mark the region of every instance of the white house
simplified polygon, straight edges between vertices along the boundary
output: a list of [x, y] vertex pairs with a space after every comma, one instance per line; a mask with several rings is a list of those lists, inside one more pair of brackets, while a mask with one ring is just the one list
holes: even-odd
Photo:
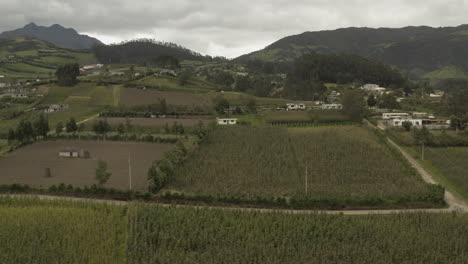
[[76, 158], [80, 157], [79, 156], [79, 151], [75, 149], [66, 149], [59, 151], [58, 156], [59, 154], [59, 157]]
[[65, 110], [69, 108], [69, 105], [67, 104], [53, 104], [48, 107], [50, 108], [48, 108], [43, 111], [46, 113], [51, 113]]
[[403, 126], [403, 123], [406, 122], [411, 122], [413, 126], [422, 126], [423, 122], [423, 120], [421, 119], [393, 119], [392, 123], [393, 125], [394, 126], [399, 127]]
[[293, 103], [288, 103], [287, 106], [286, 110], [289, 111], [293, 111], [306, 110], [306, 107], [304, 103], [297, 103], [299, 104]]
[[361, 87], [361, 89], [365, 91], [378, 94], [382, 94], [385, 93], [386, 89], [387, 88], [380, 87], [379, 85], [375, 84], [367, 84]]
[[407, 119], [409, 118], [409, 114], [407, 113], [383, 113], [382, 115], [382, 119], [388, 120], [391, 119]]
[[218, 125], [235, 125], [237, 124], [237, 120], [239, 119], [235, 118], [217, 118], [217, 121]]
[[29, 95], [25, 94], [14, 94], [13, 93], [12, 98], [29, 98]]
[[339, 110], [343, 109], [343, 108], [342, 104], [322, 104], [320, 107], [320, 109], [325, 110]]
[[435, 94], [432, 93], [428, 96], [431, 98], [442, 98], [443, 96], [443, 94]]

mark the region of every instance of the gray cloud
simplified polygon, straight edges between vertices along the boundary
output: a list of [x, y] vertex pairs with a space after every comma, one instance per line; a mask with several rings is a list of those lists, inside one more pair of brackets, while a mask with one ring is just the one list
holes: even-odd
[[11, 30], [32, 22], [43, 25], [59, 24], [96, 37], [107, 43], [140, 37], [148, 37], [176, 43], [205, 54], [233, 57], [252, 51], [260, 49], [282, 37], [307, 31], [323, 30], [354, 26], [359, 27], [400, 27], [409, 25], [452, 26], [467, 23], [468, 0], [379, 0], [295, 0], [234, 0], [226, 1], [204, 0], [150, 0], [79, 0], [0, 0], [0, 31]]

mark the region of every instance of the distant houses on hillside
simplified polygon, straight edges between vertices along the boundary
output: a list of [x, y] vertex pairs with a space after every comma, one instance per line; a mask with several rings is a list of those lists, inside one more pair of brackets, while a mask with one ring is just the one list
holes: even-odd
[[387, 89], [376, 84], [366, 84], [359, 88], [367, 92], [377, 95], [381, 95], [385, 93]]
[[48, 107], [50, 108], [45, 109], [44, 112], [47, 113], [52, 113], [56, 112], [63, 111], [69, 108], [69, 105], [67, 104], [53, 104]]

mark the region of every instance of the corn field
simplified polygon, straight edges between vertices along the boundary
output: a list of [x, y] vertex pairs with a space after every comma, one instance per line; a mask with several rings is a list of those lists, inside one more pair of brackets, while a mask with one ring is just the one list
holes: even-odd
[[126, 228], [126, 208], [90, 204], [52, 201], [41, 201], [33, 199], [14, 199], [1, 197], [0, 202], [0, 264], [18, 264], [23, 263], [46, 264], [56, 263], [65, 264], [86, 264], [121, 263], [125, 256]]
[[182, 192], [189, 195], [205, 195], [257, 199], [257, 197], [287, 197], [303, 201], [337, 200], [347, 203], [361, 204], [365, 206], [400, 206], [404, 205], [425, 206], [442, 202], [443, 198], [443, 190], [435, 191], [434, 186], [424, 183], [420, 176], [396, 153], [382, 142], [368, 129], [355, 126], [343, 126], [300, 129], [272, 128], [228, 128], [215, 130], [200, 149], [190, 156], [181, 168], [176, 169], [174, 180], [166, 189]]
[[228, 263], [232, 264], [259, 263], [277, 264], [292, 263], [358, 263], [363, 264], [416, 263], [465, 263], [468, 258], [468, 215], [434, 214], [403, 214], [384, 216], [373, 215], [365, 216], [315, 215], [290, 215], [279, 213], [260, 213], [206, 209], [184, 208], [169, 208], [140, 204], [131, 206], [129, 225], [128, 263], [200, 263], [209, 264]]
[[295, 263], [383, 263], [465, 263], [468, 258], [468, 215], [450, 214], [425, 214], [421, 213], [385, 215], [351, 216], [318, 214], [306, 215], [297, 215], [277, 212], [273, 213], [247, 212], [236, 210], [166, 207], [150, 204], [134, 203], [124, 206], [58, 201], [41, 201], [33, 199], [5, 198], [1, 197], [0, 202], [0, 264], [36, 263], [84, 264], [95, 263], [109, 264], [222, 263]]

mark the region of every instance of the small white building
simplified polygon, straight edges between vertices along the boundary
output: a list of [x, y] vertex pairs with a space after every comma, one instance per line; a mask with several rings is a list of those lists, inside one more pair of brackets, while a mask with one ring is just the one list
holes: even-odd
[[218, 125], [236, 125], [238, 120], [237, 118], [217, 118], [217, 121]]
[[63, 111], [69, 108], [69, 105], [67, 104], [53, 104], [48, 107], [50, 108], [45, 109], [44, 112], [47, 113], [52, 113], [60, 111]]
[[297, 111], [306, 110], [306, 105], [303, 103], [288, 103], [286, 109], [288, 111]]
[[383, 113], [382, 115], [382, 119], [386, 120], [393, 119], [408, 119], [410, 115], [407, 113]]
[[22, 99], [25, 98], [29, 98], [29, 95], [25, 94], [14, 94], [13, 93], [12, 98], [18, 98]]
[[371, 93], [378, 94], [384, 94], [386, 92], [386, 88], [380, 86], [376, 84], [366, 84], [360, 88], [363, 90]]
[[343, 108], [342, 104], [322, 104], [320, 107], [320, 109], [325, 110], [342, 110]]
[[60, 151], [59, 152], [59, 157], [75, 158], [79, 158], [79, 151], [75, 149], [65, 149]]
[[413, 126], [417, 126], [415, 127], [422, 126], [423, 124], [423, 120], [421, 119], [393, 119], [392, 123], [394, 127], [399, 127], [403, 126], [403, 123], [407, 122], [411, 122]]

